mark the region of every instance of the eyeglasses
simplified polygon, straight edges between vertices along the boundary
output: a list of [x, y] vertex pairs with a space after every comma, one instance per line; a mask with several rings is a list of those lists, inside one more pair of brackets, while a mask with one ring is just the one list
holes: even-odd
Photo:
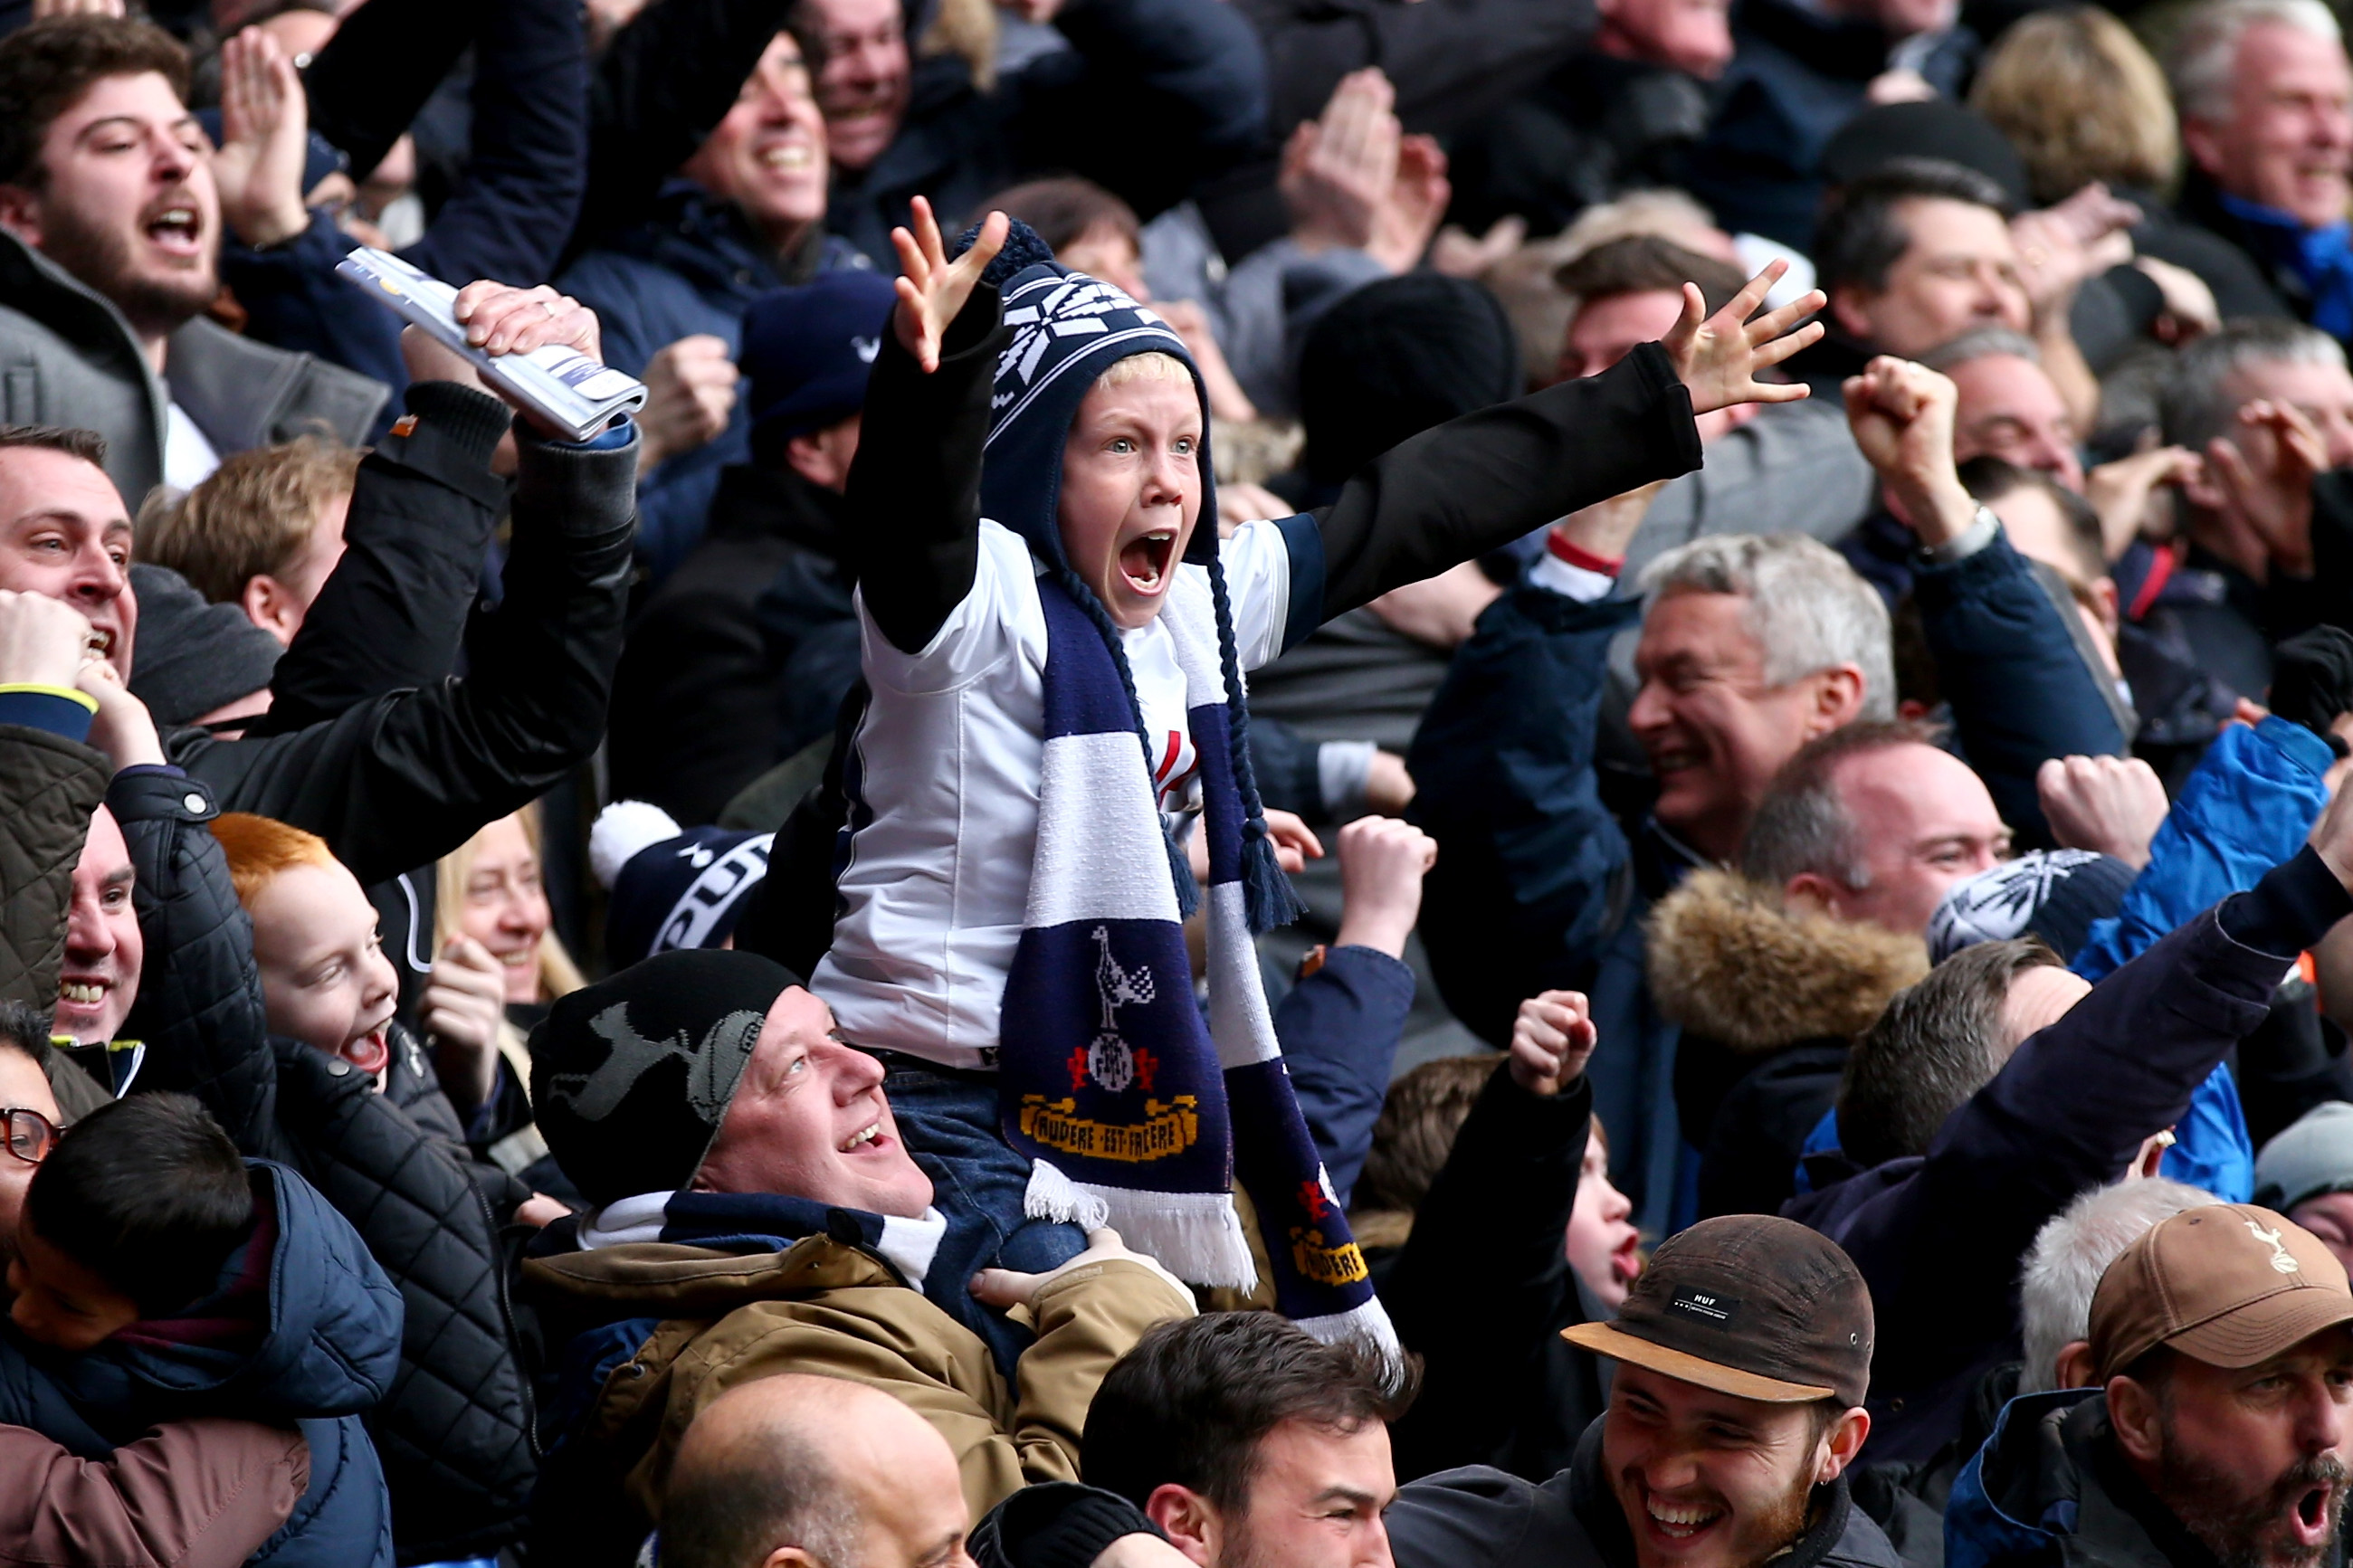
[[0, 1129], [5, 1129], [5, 1146], [9, 1154], [27, 1163], [37, 1164], [42, 1162], [56, 1145], [63, 1130], [42, 1113], [27, 1108], [0, 1107]]

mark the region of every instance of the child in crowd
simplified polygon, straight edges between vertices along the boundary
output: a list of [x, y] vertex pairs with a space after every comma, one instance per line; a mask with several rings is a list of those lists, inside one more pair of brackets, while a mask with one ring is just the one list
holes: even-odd
[[291, 1170], [246, 1160], [198, 1102], [182, 1094], [147, 1093], [107, 1105], [77, 1123], [41, 1160], [27, 1190], [8, 1270], [15, 1337], [0, 1337], [0, 1422], [30, 1426], [84, 1458], [100, 1458], [158, 1422], [213, 1415], [294, 1425], [310, 1449], [309, 1486], [284, 1525], [254, 1556], [275, 1564], [392, 1564], [389, 1500], [381, 1467], [359, 1414], [377, 1405], [396, 1373], [401, 1300], [350, 1226]]
[[[1778, 265], [1709, 321], [1694, 289], [1676, 328], [1607, 373], [1456, 420], [1377, 458], [1324, 514], [1243, 524], [1227, 542], [1198, 520], [1216, 516], [1201, 382], [1181, 339], [1117, 288], [1058, 268], [1034, 237], [995, 214], [954, 263], [920, 198], [913, 233], [899, 231], [899, 301], [870, 387], [860, 449], [849, 480], [870, 705], [857, 726], [836, 940], [812, 980], [850, 1042], [884, 1054], [899, 1122], [938, 1187], [955, 1234], [1016, 1269], [1048, 1268], [1079, 1250], [1081, 1225], [1106, 1223], [1196, 1283], [1249, 1286], [1256, 1273], [1229, 1193], [1238, 1176], [1256, 1208], [1282, 1310], [1321, 1334], [1389, 1331], [1300, 1118], [1276, 1048], [1250, 936], [1293, 913], [1252, 780], [1240, 679], [1332, 616], [1535, 530], [1556, 516], [1699, 465], [1695, 413], [1805, 395], [1755, 376], [1815, 339], [1816, 294], [1749, 321]], [[1179, 923], [1197, 900], [1176, 836], [1208, 835], [1208, 1021], [1195, 1004]]]

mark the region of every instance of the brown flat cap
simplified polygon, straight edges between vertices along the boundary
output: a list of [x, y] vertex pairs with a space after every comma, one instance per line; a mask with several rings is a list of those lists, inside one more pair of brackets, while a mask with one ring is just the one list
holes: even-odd
[[2353, 1298], [2343, 1266], [2319, 1239], [2274, 1211], [2248, 1205], [2214, 1205], [2176, 1214], [2137, 1238], [2108, 1268], [2099, 1282], [2090, 1311], [2089, 1342], [2097, 1380], [2103, 1384], [2159, 1343], [2213, 1366], [2234, 1369], [2253, 1365], [2333, 1325], [2353, 1321]]
[[1849, 1407], [1864, 1402], [1874, 1333], [1867, 1285], [1847, 1256], [1831, 1239], [1796, 1222], [1770, 1215], [1725, 1215], [1702, 1222], [1663, 1242], [1632, 1288], [1615, 1322], [1580, 1324], [1563, 1331], [1563, 1337], [1590, 1351], [1717, 1392], [1774, 1404], [1807, 1403], [1834, 1397]]

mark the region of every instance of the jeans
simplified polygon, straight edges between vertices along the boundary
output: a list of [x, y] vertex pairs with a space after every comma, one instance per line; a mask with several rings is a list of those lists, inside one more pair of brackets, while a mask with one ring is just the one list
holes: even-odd
[[882, 1088], [909, 1152], [934, 1185], [934, 1205], [946, 1219], [946, 1230], [929, 1271], [926, 1296], [985, 1340], [1008, 1382], [1013, 1380], [1016, 1360], [1034, 1336], [971, 1297], [967, 1286], [974, 1273], [989, 1266], [1038, 1274], [1055, 1268], [1085, 1249], [1084, 1234], [1076, 1225], [1027, 1217], [1023, 1210], [1030, 1163], [1010, 1148], [999, 1131], [998, 1093], [994, 1075], [943, 1068], [897, 1053], [875, 1051], [888, 1069]]

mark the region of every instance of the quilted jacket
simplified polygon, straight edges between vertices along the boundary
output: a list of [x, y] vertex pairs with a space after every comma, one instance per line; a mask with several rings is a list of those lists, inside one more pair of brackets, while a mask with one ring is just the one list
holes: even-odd
[[[138, 1087], [183, 1089], [203, 1100], [248, 1153], [292, 1165], [351, 1221], [399, 1289], [406, 1310], [398, 1373], [370, 1423], [392, 1492], [395, 1546], [404, 1563], [492, 1554], [514, 1537], [537, 1468], [529, 1389], [519, 1367], [497, 1219], [479, 1181], [508, 1180], [470, 1164], [451, 1111], [415, 1040], [396, 1034], [394, 1068], [385, 1094], [348, 1063], [269, 1032], [248, 921], [238, 906], [221, 850], [205, 825], [217, 813], [205, 784], [163, 769], [121, 774], [107, 797], [130, 843], [148, 962], [129, 1028], [150, 1046]], [[519, 1190], [498, 1184], [499, 1213], [511, 1215]]]

